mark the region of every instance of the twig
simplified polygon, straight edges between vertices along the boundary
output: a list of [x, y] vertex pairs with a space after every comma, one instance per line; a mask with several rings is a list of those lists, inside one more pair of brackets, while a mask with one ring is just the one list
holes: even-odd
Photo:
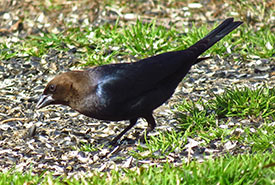
[[8, 118], [10, 119], [2, 120], [0, 123], [1, 124], [2, 124], [13, 121], [23, 121], [27, 119], [25, 118]]

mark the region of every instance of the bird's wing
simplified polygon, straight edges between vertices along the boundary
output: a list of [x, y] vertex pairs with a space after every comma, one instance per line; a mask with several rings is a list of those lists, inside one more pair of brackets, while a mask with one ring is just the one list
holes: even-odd
[[196, 59], [188, 52], [180, 51], [175, 52], [171, 52], [162, 54], [141, 60], [141, 61], [133, 63], [121, 64], [106, 65], [97, 67], [93, 69], [93, 73], [95, 73], [98, 77], [97, 92], [99, 96], [105, 97], [112, 98], [111, 102], [124, 102], [143, 95], [161, 86], [165, 86], [165, 84], [174, 84], [172, 88], [176, 88], [177, 85], [186, 74]]
[[185, 50], [165, 53], [144, 59], [135, 63], [121, 64], [108, 65], [97, 67], [94, 71], [99, 77], [97, 88], [97, 94], [103, 98], [108, 98], [113, 104], [131, 101], [133, 99], [137, 100], [141, 97], [145, 97], [150, 95], [151, 99], [154, 95], [154, 91], [156, 96], [160, 95], [167, 96], [167, 100], [178, 84], [190, 69], [192, 65], [197, 63], [207, 58], [197, 59], [197, 57], [218, 41], [240, 25], [242, 22], [235, 21], [232, 17], [222, 22], [221, 24], [202, 39], [190, 47]]

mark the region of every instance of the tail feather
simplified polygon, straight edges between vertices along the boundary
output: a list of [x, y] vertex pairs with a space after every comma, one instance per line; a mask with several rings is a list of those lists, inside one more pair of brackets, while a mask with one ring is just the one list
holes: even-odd
[[[216, 28], [213, 30], [202, 39], [189, 48], [187, 49], [193, 50], [194, 53], [198, 56], [200, 55], [213, 45], [224, 37], [235, 29], [244, 22], [239, 21], [235, 21], [235, 23], [233, 18], [229, 18], [224, 21]], [[198, 63], [199, 62], [203, 60], [197, 60], [194, 64]]]

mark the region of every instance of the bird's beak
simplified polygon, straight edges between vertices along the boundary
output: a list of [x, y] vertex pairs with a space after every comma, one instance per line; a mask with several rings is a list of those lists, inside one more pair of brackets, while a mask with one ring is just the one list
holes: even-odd
[[52, 103], [54, 100], [52, 97], [52, 95], [41, 95], [37, 104], [36, 107], [37, 108], [39, 109], [44, 107]]

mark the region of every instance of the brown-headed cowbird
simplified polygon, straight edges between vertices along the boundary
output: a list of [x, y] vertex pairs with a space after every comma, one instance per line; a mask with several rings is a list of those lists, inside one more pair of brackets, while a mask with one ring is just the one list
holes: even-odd
[[136, 124], [138, 118], [144, 118], [148, 123], [147, 133], [151, 131], [155, 128], [156, 124], [152, 114], [154, 110], [170, 98], [178, 85], [193, 65], [207, 58], [197, 58], [205, 51], [218, 41], [242, 24], [242, 22], [236, 21], [234, 22], [233, 18], [228, 18], [206, 36], [190, 47], [184, 50], [164, 53], [140, 60], [140, 61], [132, 63], [125, 63], [104, 65], [87, 69], [83, 71], [71, 71], [60, 74], [48, 83], [37, 104], [37, 108], [41, 108], [53, 104], [60, 104], [69, 106], [73, 109], [89, 117], [104, 120], [110, 120], [114, 121], [125, 120], [130, 120], [130, 125], [123, 130], [118, 136], [113, 139], [112, 144], [116, 144], [119, 139], [131, 128]]

